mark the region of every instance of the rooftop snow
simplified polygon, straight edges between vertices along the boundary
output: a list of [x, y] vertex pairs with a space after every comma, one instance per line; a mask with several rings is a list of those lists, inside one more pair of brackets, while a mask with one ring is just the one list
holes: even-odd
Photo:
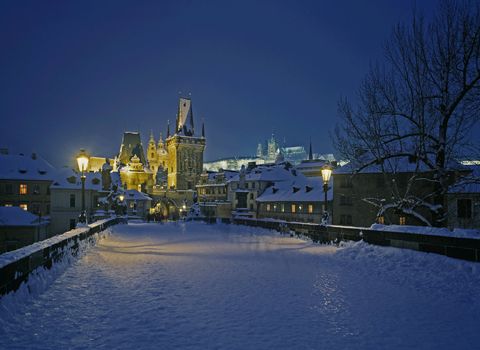
[[[271, 186], [264, 191], [262, 195], [257, 198], [257, 202], [319, 202], [324, 201], [323, 183], [321, 179], [308, 179], [303, 177], [299, 177], [292, 181], [287, 181], [275, 182], [273, 186]], [[327, 194], [327, 200], [329, 201], [333, 200], [333, 187], [332, 185], [333, 181], [332, 179]]]
[[[64, 168], [58, 172], [59, 174], [52, 184], [50, 188], [59, 189], [81, 189], [81, 178], [79, 174], [72, 169]], [[102, 176], [100, 172], [88, 172], [84, 174], [86, 175], [85, 188], [87, 190], [102, 191]]]
[[0, 179], [5, 180], [35, 180], [52, 181], [56, 176], [56, 169], [45, 160], [37, 155], [20, 155], [0, 154]]
[[34, 226], [38, 225], [39, 221], [39, 217], [27, 211], [26, 211], [19, 207], [14, 206], [10, 207], [6, 207], [0, 206], [0, 226]]

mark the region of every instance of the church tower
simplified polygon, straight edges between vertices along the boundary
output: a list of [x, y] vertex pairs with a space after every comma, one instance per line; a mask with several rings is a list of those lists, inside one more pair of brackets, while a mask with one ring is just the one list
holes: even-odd
[[150, 170], [154, 173], [156, 173], [158, 168], [158, 162], [156, 144], [154, 139], [153, 132], [151, 132], [147, 151], [147, 158]]
[[191, 99], [181, 97], [179, 100], [175, 131], [173, 135], [168, 135], [166, 141], [166, 150], [168, 154], [167, 168], [168, 174], [168, 187], [180, 190], [194, 190], [197, 183], [203, 170], [203, 155], [206, 144], [204, 134], [200, 136], [195, 135], [193, 112]]

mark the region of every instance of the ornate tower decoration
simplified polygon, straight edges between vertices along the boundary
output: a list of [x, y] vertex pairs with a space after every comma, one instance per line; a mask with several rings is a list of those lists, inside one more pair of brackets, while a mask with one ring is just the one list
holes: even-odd
[[139, 161], [146, 166], [146, 162], [142, 143], [141, 142], [140, 134], [137, 132], [125, 132], [123, 136], [122, 142], [118, 158], [121, 165], [127, 165], [130, 161], [130, 160], [135, 154], [139, 159]]
[[180, 97], [179, 102], [176, 123], [175, 134], [167, 136], [166, 143], [166, 150], [168, 154], [168, 159], [165, 170], [168, 171], [168, 187], [180, 190], [194, 190], [202, 172], [203, 168], [203, 153], [205, 148], [204, 125], [202, 128], [202, 136], [195, 135], [192, 102], [190, 98]]
[[158, 163], [157, 150], [155, 140], [153, 134], [153, 132], [151, 132], [147, 151], [147, 158], [150, 170], [152, 170], [155, 174], [158, 168]]

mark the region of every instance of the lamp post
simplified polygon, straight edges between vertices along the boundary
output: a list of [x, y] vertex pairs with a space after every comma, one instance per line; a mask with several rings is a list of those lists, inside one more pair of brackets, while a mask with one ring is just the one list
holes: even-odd
[[84, 149], [81, 149], [78, 155], [77, 156], [77, 162], [79, 170], [81, 174], [81, 181], [82, 185], [81, 189], [82, 191], [81, 212], [79, 216], [79, 223], [83, 224], [87, 224], [87, 220], [85, 208], [85, 182], [86, 178], [85, 171], [86, 171], [88, 166], [89, 158], [87, 154]]
[[120, 211], [121, 215], [125, 215], [125, 209], [124, 198], [125, 198], [123, 194], [121, 194], [118, 196], [119, 202], [120, 200], [120, 204], [121, 210]]
[[322, 178], [323, 182], [324, 198], [324, 211], [322, 217], [322, 224], [327, 225], [329, 220], [328, 207], [328, 201], [327, 194], [329, 187], [329, 183], [332, 171], [332, 170], [331, 166], [327, 163], [325, 163], [321, 170]]

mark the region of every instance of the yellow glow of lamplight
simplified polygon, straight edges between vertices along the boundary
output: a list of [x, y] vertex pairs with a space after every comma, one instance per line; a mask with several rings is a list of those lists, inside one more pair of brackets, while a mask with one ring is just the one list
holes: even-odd
[[324, 184], [328, 184], [332, 173], [332, 171], [331, 167], [327, 164], [325, 164], [322, 168], [321, 170], [322, 178]]
[[88, 154], [86, 153], [84, 149], [81, 149], [78, 155], [77, 156], [77, 162], [80, 173], [86, 171], [88, 166], [89, 158]]

